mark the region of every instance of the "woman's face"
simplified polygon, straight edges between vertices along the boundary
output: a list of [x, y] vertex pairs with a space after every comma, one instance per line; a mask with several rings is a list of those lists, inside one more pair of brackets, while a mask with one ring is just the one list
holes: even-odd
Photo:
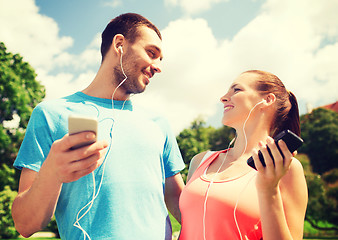
[[[224, 109], [222, 121], [223, 124], [231, 127], [235, 128], [243, 126], [244, 122], [248, 116], [250, 111], [254, 108], [257, 103], [263, 100], [262, 96], [253, 88], [254, 84], [258, 79], [258, 75], [254, 73], [243, 73], [233, 82], [228, 91], [220, 100], [224, 105]], [[252, 111], [250, 119], [252, 119], [256, 111]]]

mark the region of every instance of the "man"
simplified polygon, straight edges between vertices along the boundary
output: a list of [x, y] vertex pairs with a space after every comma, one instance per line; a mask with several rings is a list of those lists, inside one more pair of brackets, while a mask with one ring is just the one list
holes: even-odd
[[[131, 94], [143, 92], [154, 74], [161, 72], [160, 65], [162, 58], [160, 32], [153, 24], [140, 15], [128, 13], [118, 16], [109, 23], [102, 34], [102, 43], [101, 47], [102, 61], [99, 71], [90, 85], [82, 91], [61, 99], [40, 103], [33, 111], [26, 134], [14, 166], [22, 169], [18, 194], [12, 206], [12, 214], [17, 229], [23, 236], [27, 237], [45, 227], [55, 213], [61, 239], [67, 239], [155, 239], [171, 239], [171, 227], [167, 209], [180, 221], [178, 202], [183, 183], [180, 173], [184, 166], [175, 138], [164, 119], [157, 115], [136, 107], [128, 99]], [[99, 122], [98, 139], [95, 143], [75, 150], [70, 149], [76, 145], [96, 137], [92, 132], [84, 132], [68, 136], [67, 118], [71, 113], [97, 117]]]

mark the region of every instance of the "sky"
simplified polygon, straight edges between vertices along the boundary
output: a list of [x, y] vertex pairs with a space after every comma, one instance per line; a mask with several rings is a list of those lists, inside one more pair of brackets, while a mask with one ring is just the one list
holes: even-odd
[[259, 69], [274, 73], [282, 80], [288, 90], [292, 91], [298, 98], [300, 114], [305, 114], [309, 106], [318, 107], [338, 101], [338, 0], [155, 0], [0, 0], [0, 41], [4, 42], [8, 51], [20, 54], [36, 71], [38, 80], [46, 87], [46, 100], [62, 97], [84, 89], [93, 79], [100, 65], [100, 34], [111, 19], [123, 13], [130, 12], [138, 13], [146, 17], [160, 29], [163, 39], [163, 55], [162, 72], [153, 77], [145, 92], [132, 97], [133, 102], [158, 112], [168, 118], [176, 135], [193, 121], [201, 117], [209, 126], [220, 127], [224, 107], [219, 100], [227, 91], [230, 85], [241, 72], [252, 69]]

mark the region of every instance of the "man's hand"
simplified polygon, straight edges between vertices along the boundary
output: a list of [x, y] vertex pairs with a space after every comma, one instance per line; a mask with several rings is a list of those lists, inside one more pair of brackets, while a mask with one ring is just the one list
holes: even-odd
[[95, 134], [92, 132], [82, 132], [77, 134], [71, 135], [66, 135], [61, 139], [54, 142], [46, 159], [45, 163], [48, 167], [49, 171], [55, 176], [59, 183], [65, 183], [75, 181], [84, 176], [94, 171], [98, 167], [102, 164], [105, 155], [107, 150], [108, 143], [105, 141], [98, 141], [90, 145], [86, 146], [73, 150], [70, 148], [78, 144], [95, 138]]

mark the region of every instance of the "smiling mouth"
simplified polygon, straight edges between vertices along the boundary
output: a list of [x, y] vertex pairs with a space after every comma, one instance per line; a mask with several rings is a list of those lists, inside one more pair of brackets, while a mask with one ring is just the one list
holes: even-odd
[[232, 106], [225, 106], [224, 109], [224, 111], [228, 111], [234, 107]]
[[146, 71], [142, 71], [145, 76], [149, 79], [153, 76], [150, 72]]

